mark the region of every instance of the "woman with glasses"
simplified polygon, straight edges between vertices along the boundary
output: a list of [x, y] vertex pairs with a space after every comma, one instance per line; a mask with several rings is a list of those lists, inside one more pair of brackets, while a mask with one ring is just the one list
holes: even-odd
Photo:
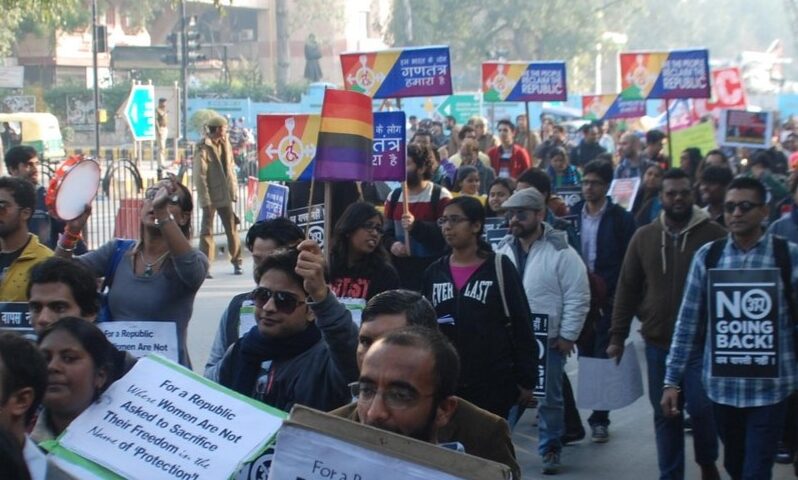
[[359, 314], [372, 297], [384, 291], [401, 288], [398, 274], [391, 264], [388, 254], [382, 243], [383, 217], [372, 204], [365, 202], [356, 202], [347, 207], [334, 227], [332, 238], [332, 249], [330, 259], [330, 290], [352, 311], [355, 322], [359, 324]]
[[[193, 203], [190, 191], [171, 176], [147, 189], [140, 213], [140, 237], [139, 241], [118, 239], [74, 258], [89, 268], [96, 277], [105, 279], [101, 288], [104, 298], [98, 321], [168, 322], [174, 326], [176, 334], [171, 335], [171, 327], [165, 327], [158, 343], [166, 347], [160, 354], [175, 355], [183, 366], [191, 368], [186, 341], [188, 323], [192, 315], [194, 299], [205, 278], [209, 266], [207, 257], [189, 244]], [[58, 256], [69, 258], [92, 211], [88, 206], [83, 215], [68, 223], [55, 252]]]
[[284, 411], [289, 411], [294, 404], [301, 404], [327, 412], [351, 402], [348, 384], [358, 379], [356, 353], [358, 332], [349, 312], [328, 289], [324, 276], [324, 260], [319, 246], [312, 240], [305, 240], [295, 249], [282, 250], [267, 257], [256, 271], [258, 286], [252, 293], [255, 309], [256, 325], [227, 350], [219, 370], [219, 383], [234, 390]]
[[531, 314], [521, 280], [511, 261], [504, 257], [497, 258], [490, 247], [482, 238], [485, 216], [484, 209], [478, 200], [468, 197], [458, 197], [447, 206], [438, 222], [451, 253], [440, 258], [425, 271], [422, 292], [435, 307], [441, 331], [453, 342], [461, 358], [461, 376], [457, 394], [480, 407], [507, 419], [513, 405], [528, 406], [533, 404], [532, 390], [537, 381], [537, 344], [531, 331]]

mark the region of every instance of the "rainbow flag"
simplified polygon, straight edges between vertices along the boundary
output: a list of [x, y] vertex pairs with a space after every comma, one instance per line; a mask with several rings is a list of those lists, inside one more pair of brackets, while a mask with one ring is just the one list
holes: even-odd
[[372, 159], [373, 122], [372, 101], [369, 96], [353, 91], [326, 89], [324, 98], [316, 152], [314, 177], [319, 180], [367, 180], [369, 176], [369, 166]]

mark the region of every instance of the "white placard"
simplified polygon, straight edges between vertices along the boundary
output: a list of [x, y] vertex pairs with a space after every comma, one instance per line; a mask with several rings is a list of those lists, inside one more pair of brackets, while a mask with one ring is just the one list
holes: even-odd
[[643, 395], [643, 389], [642, 376], [635, 348], [632, 342], [625, 346], [624, 351], [620, 364], [616, 365], [616, 359], [602, 359], [586, 357], [579, 357], [578, 364], [579, 364], [577, 398], [577, 405], [579, 409], [600, 410], [616, 410], [630, 405]]
[[338, 298], [339, 302], [345, 306], [350, 313], [353, 321], [359, 329], [361, 325], [362, 319], [362, 315], [364, 308], [365, 310], [366, 303], [365, 299], [357, 298], [346, 297]]
[[175, 362], [179, 362], [179, 352], [176, 323], [172, 322], [142, 321], [112, 321], [97, 324], [109, 340], [118, 350], [128, 352], [136, 358], [140, 358], [153, 353], [161, 355]]
[[[268, 480], [328, 480], [332, 479], [363, 480], [382, 480], [390, 478], [400, 478], [404, 480], [454, 480], [458, 477], [343, 441], [327, 435], [291, 425], [285, 425], [279, 434]], [[430, 448], [440, 448], [431, 445]]]
[[126, 478], [166, 479], [226, 479], [236, 472], [239, 465], [265, 446], [283, 422], [280, 412], [213, 383], [161, 357], [151, 356], [140, 359], [129, 373], [112, 385], [100, 399], [70, 424], [59, 442], [62, 447], [103, 466]]

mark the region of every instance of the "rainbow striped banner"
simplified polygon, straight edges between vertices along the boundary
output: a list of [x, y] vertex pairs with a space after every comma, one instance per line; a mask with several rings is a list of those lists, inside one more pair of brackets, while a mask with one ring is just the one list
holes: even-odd
[[313, 176], [319, 180], [368, 180], [372, 158], [373, 122], [372, 102], [370, 97], [359, 92], [331, 89], [325, 90], [316, 154], [316, 163]]

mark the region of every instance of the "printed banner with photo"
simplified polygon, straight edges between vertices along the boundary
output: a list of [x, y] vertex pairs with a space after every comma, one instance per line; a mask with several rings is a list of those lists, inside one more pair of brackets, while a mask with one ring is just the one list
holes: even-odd
[[619, 54], [621, 90], [621, 96], [628, 100], [665, 99], [711, 98], [710, 85], [709, 51], [705, 49], [695, 49], [693, 50], [677, 50], [662, 52], [628, 52]]
[[748, 269], [744, 270], [710, 269], [708, 275], [711, 352], [711, 376], [716, 377], [749, 378], [779, 378], [779, 335], [788, 332], [780, 332], [779, 319], [779, 303], [780, 269]]
[[72, 422], [55, 444], [48, 445], [62, 465], [72, 465], [71, 470], [83, 469], [98, 478], [131, 478], [164, 479], [185, 478], [195, 480], [229, 478], [245, 463], [257, 457], [271, 441], [282, 424], [284, 413], [218, 385], [158, 356], [149, 356], [139, 360], [130, 372], [116, 382], [94, 403]]
[[770, 148], [774, 125], [772, 112], [752, 112], [740, 110], [722, 110], [719, 123], [720, 144], [729, 147], [741, 147], [765, 149]]
[[312, 173], [312, 162], [316, 154], [316, 147], [320, 126], [320, 115], [301, 115], [270, 114], [266, 115], [258, 115], [257, 123], [258, 149], [258, 181], [285, 181], [310, 180]]
[[626, 100], [621, 95], [611, 94], [605, 94], [601, 95], [586, 95], [582, 97], [583, 117], [590, 120], [602, 120], [632, 118], [639, 118], [646, 115], [646, 102], [643, 100]]
[[482, 62], [482, 85], [485, 102], [516, 102], [539, 101], [567, 101], [567, 89], [566, 66], [565, 62]]
[[345, 89], [359, 92], [374, 98], [389, 98], [422, 97], [452, 94], [452, 85], [449, 46], [430, 46], [415, 48], [391, 49], [374, 52], [361, 52], [345, 53], [340, 55]]
[[608, 195], [611, 197], [612, 201], [628, 211], [631, 211], [635, 199], [641, 182], [640, 177], [633, 177], [635, 178], [615, 179], [613, 180], [608, 191]]

